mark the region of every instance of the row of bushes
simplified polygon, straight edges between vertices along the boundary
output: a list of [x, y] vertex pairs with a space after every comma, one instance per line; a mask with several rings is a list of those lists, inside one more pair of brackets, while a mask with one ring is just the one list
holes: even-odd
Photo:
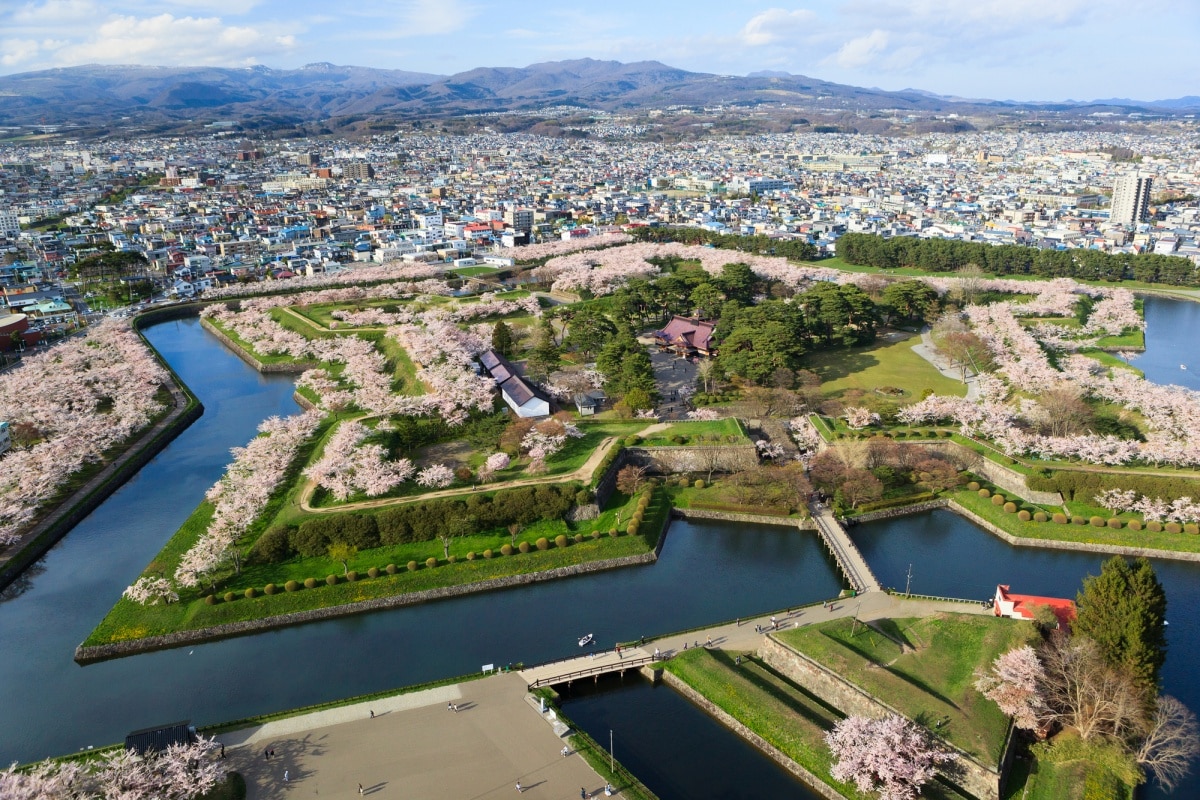
[[709, 393], [699, 392], [693, 395], [690, 399], [692, 405], [698, 407], [710, 405], [725, 402], [732, 402], [739, 399], [739, 394], [732, 391], [720, 393]]
[[1131, 489], [1142, 495], [1167, 499], [1184, 496], [1196, 497], [1200, 492], [1200, 480], [1178, 477], [1067, 470], [1056, 470], [1046, 476], [1038, 475], [1030, 476], [1027, 480], [1028, 488], [1039, 491], [1058, 492], [1068, 501], [1092, 504], [1096, 495], [1108, 489]]
[[953, 431], [947, 430], [939, 431], [933, 430], [921, 432], [916, 430], [911, 432], [884, 430], [856, 430], [847, 432], [838, 431], [833, 435], [838, 439], [867, 439], [877, 436], [888, 438], [903, 438], [907, 437], [929, 439], [941, 437], [950, 439], [953, 435]]
[[624, 445], [619, 444], [616, 446], [612, 447], [602, 460], [593, 474], [591, 488], [594, 489], [602, 482], [624, 449]]
[[977, 492], [980, 497], [991, 499], [992, 504], [1002, 508], [1007, 513], [1015, 513], [1021, 521], [1048, 522], [1062, 525], [1069, 524], [1116, 530], [1124, 528], [1135, 531], [1145, 530], [1153, 532], [1200, 534], [1200, 525], [1193, 523], [1182, 524], [1175, 522], [1164, 523], [1157, 521], [1143, 522], [1137, 519], [1123, 520], [1115, 517], [1107, 518], [1100, 516], [1069, 515], [1059, 512], [1048, 515], [1045, 511], [1038, 510], [1031, 512], [1027, 509], [1019, 509], [1018, 505], [999, 493], [992, 494], [988, 488], [980, 488], [979, 483], [971, 482], [967, 488]]
[[457, 535], [495, 529], [512, 523], [528, 525], [538, 521], [562, 519], [573, 505], [592, 502], [592, 493], [573, 484], [545, 484], [498, 491], [493, 494], [472, 494], [465, 500], [454, 498], [437, 499], [399, 505], [384, 509], [373, 515], [351, 513], [323, 515], [306, 520], [298, 527], [276, 526], [263, 533], [250, 550], [250, 560], [254, 563], [277, 563], [293, 556], [314, 557], [324, 555], [332, 543], [339, 542], [354, 546], [361, 551], [377, 547], [432, 540], [445, 533]]

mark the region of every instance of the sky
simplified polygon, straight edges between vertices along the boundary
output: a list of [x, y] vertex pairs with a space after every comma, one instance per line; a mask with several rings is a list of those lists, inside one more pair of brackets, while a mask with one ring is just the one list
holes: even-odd
[[1149, 100], [1200, 94], [1200, 82], [1192, 58], [1200, 32], [1200, 3], [1195, 0], [804, 0], [604, 0], [600, 2], [542, 2], [479, 0], [166, 0], [3, 0], [0, 4], [0, 75], [93, 63], [116, 64], [299, 67], [316, 61], [452, 75], [479, 66], [510, 66], [587, 57], [625, 62], [653, 60], [693, 71], [736, 76], [769, 69], [842, 83], [893, 90], [911, 88], [964, 97], [1023, 100], [1052, 100], [1121, 97]]

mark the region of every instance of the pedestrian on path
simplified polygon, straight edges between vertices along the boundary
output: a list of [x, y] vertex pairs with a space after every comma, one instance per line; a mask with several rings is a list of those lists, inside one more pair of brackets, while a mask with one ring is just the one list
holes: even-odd
[[373, 710], [370, 710], [370, 718], [373, 719], [375, 718], [375, 715]]
[[363, 786], [360, 782], [358, 785], [358, 791], [361, 797], [364, 793], [364, 788]]
[[656, 647], [654, 653], [654, 659], [655, 661], [659, 660], [660, 656], [659, 648]]
[[225, 749], [225, 745], [221, 744], [220, 756], [221, 760], [226, 758]]
[[285, 783], [289, 782], [289, 772], [286, 768], [283, 775], [283, 780]]
[[270, 756], [270, 750], [268, 749], [264, 749], [264, 758], [265, 760], [269, 760]]
[[708, 635], [706, 643], [706, 647], [711, 647], [712, 645], [712, 640], [711, 635]]
[[772, 629], [777, 629], [778, 626], [776, 617], [773, 614], [770, 619]]
[[580, 792], [580, 796], [581, 800], [585, 800], [588, 796], [585, 788], [581, 787]]
[[453, 704], [450, 702], [448, 702], [447, 705], [447, 710], [453, 710]]
[[458, 704], [453, 704], [453, 709], [454, 713], [458, 713], [459, 709], [459, 708]]
[[518, 792], [519, 793], [523, 793], [524, 789], [523, 788], [520, 781], [518, 780], [515, 787]]

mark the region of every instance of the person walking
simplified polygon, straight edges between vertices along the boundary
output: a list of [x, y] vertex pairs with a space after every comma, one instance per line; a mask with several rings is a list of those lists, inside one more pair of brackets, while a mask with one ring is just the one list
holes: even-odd
[[375, 718], [375, 715], [373, 710], [370, 710], [370, 718], [373, 719]]
[[520, 781], [518, 780], [515, 787], [518, 792], [519, 793], [523, 793], [524, 790]]
[[289, 782], [289, 772], [286, 768], [283, 775], [283, 780], [285, 783]]
[[221, 743], [220, 756], [222, 760], [226, 758], [225, 749], [225, 745]]
[[581, 800], [585, 800], [588, 796], [585, 788], [581, 787], [580, 792], [580, 796]]
[[358, 785], [358, 791], [360, 795], [360, 796], [364, 795], [364, 788], [363, 786], [360, 782]]

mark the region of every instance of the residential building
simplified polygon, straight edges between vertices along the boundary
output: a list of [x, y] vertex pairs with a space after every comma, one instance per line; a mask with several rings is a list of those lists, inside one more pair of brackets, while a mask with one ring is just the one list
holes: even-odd
[[1147, 216], [1152, 182], [1152, 178], [1132, 175], [1117, 177], [1114, 183], [1110, 217], [1110, 221], [1119, 224], [1133, 224], [1144, 221]]
[[15, 238], [20, 234], [20, 226], [18, 214], [14, 211], [10, 210], [0, 210], [0, 237]]

